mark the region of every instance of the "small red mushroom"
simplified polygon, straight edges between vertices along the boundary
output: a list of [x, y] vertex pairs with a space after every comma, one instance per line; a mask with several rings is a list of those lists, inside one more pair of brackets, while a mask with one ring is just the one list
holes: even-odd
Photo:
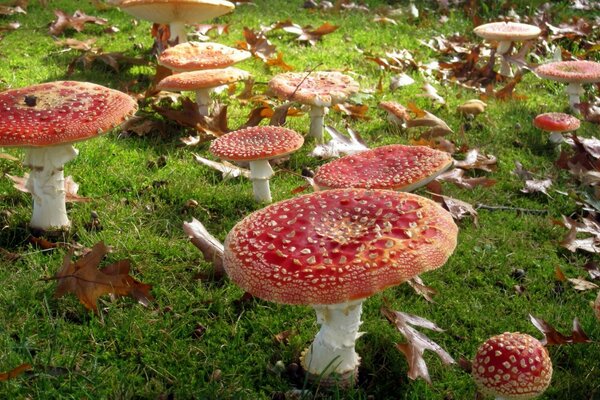
[[138, 110], [134, 99], [122, 92], [91, 83], [70, 81], [58, 81], [9, 90], [0, 93], [0, 147], [25, 147], [26, 151], [24, 163], [31, 169], [26, 185], [34, 200], [31, 227], [40, 230], [65, 229], [71, 226], [66, 211], [63, 167], [65, 163], [75, 158], [79, 152], [72, 146], [73, 142], [86, 140], [106, 132], [117, 126]]
[[303, 143], [303, 136], [288, 128], [273, 126], [255, 126], [231, 132], [212, 141], [210, 147], [210, 152], [219, 158], [230, 161], [248, 161], [250, 166], [250, 178], [253, 183], [253, 191], [255, 200], [259, 202], [272, 202], [269, 184], [269, 179], [274, 173], [269, 163], [270, 159], [286, 156], [299, 149]]
[[272, 204], [247, 216], [230, 231], [225, 241], [224, 268], [233, 282], [256, 297], [283, 304], [312, 305], [317, 314], [317, 321], [321, 327], [313, 342], [303, 354], [302, 363], [310, 378], [328, 386], [338, 378], [340, 386], [351, 386], [355, 381], [360, 358], [355, 350], [355, 343], [360, 334], [362, 303], [368, 297], [389, 287], [398, 285], [427, 271], [442, 267], [456, 247], [458, 229], [449, 213], [433, 201], [413, 194], [386, 190], [346, 189], [323, 190]]
[[535, 338], [527, 334], [506, 332], [489, 339], [479, 347], [472, 365], [472, 375], [478, 387], [483, 394], [494, 396], [498, 400], [523, 400], [535, 398], [544, 392], [550, 383], [552, 375], [552, 364], [546, 348]]
[[549, 138], [550, 142], [557, 144], [561, 143], [564, 139], [561, 133], [577, 130], [580, 126], [580, 120], [574, 116], [563, 113], [554, 112], [550, 113], [544, 113], [539, 115], [534, 118], [533, 123], [535, 127], [544, 131], [550, 132], [550, 136]]
[[269, 89], [280, 98], [287, 101], [296, 101], [310, 106], [311, 110], [309, 114], [311, 119], [309, 135], [315, 138], [319, 144], [324, 142], [323, 134], [324, 122], [324, 117], [328, 110], [328, 107], [343, 102], [351, 95], [358, 91], [359, 85], [350, 76], [334, 71], [316, 71], [304, 73], [285, 73], [277, 75], [270, 80], [269, 85]]

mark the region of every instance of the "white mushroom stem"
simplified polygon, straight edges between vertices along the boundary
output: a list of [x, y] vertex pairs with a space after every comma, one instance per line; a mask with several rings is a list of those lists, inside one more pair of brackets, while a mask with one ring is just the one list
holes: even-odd
[[362, 299], [339, 304], [327, 305], [313, 305], [317, 315], [317, 322], [321, 327], [312, 344], [305, 351], [302, 358], [302, 365], [309, 375], [315, 378], [326, 378], [332, 374], [347, 379], [356, 379], [355, 375], [361, 360], [355, 350], [355, 342], [362, 334], [359, 330], [361, 323]]
[[209, 108], [212, 103], [212, 100], [210, 96], [211, 89], [209, 88], [207, 89], [199, 89], [195, 91], [196, 97], [196, 102], [198, 106], [198, 110], [200, 115], [205, 116], [209, 116]]
[[250, 170], [250, 178], [253, 184], [253, 191], [254, 199], [258, 202], [263, 202], [268, 203], [272, 202], [269, 184], [269, 179], [274, 173], [273, 169], [272, 169], [268, 160], [257, 160], [249, 162]]
[[26, 154], [24, 163], [31, 169], [26, 185], [33, 198], [33, 212], [30, 224], [32, 228], [44, 230], [65, 229], [71, 225], [67, 215], [65, 200], [66, 195], [63, 168], [64, 164], [78, 156], [78, 151], [70, 144], [56, 146], [35, 148], [29, 148]]
[[578, 107], [577, 109], [576, 104], [580, 103], [580, 96], [585, 93], [583, 86], [579, 83], [572, 82], [567, 86], [566, 91], [569, 96], [569, 103], [572, 110], [579, 113]]
[[563, 142], [564, 140], [564, 138], [561, 132], [550, 132], [549, 139], [549, 141], [553, 144], [559, 144]]
[[327, 107], [317, 106], [313, 105], [309, 113], [310, 119], [310, 127], [309, 136], [316, 138], [317, 142], [321, 144], [324, 143], [323, 131], [324, 125], [324, 116], [328, 111]]
[[506, 56], [511, 47], [512, 43], [511, 41], [500, 41], [496, 50], [497, 54], [501, 56], [501, 61], [500, 74], [504, 76], [511, 77], [513, 76], [512, 70], [510, 64], [507, 59]]
[[172, 41], [176, 39], [174, 38], [178, 38], [177, 44], [178, 43], [184, 43], [188, 41], [187, 38], [187, 33], [185, 23], [181, 22], [171, 22], [169, 26], [170, 32], [170, 40]]

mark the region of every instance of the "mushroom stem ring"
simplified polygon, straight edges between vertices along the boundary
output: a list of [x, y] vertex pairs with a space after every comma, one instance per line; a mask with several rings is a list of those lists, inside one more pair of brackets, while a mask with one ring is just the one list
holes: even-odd
[[25, 163], [31, 170], [26, 186], [33, 198], [33, 212], [30, 226], [35, 229], [46, 230], [50, 228], [68, 229], [70, 225], [66, 210], [65, 197], [66, 197], [63, 168], [64, 164], [78, 156], [78, 151], [69, 144], [40, 148], [31, 148], [26, 152]]
[[250, 178], [252, 181], [254, 199], [258, 202], [265, 202], [270, 203], [272, 199], [270, 191], [269, 180], [271, 176], [273, 176], [274, 172], [268, 160], [256, 160], [254, 161], [250, 161]]
[[309, 136], [314, 137], [318, 143], [322, 144], [324, 141], [323, 131], [324, 127], [324, 117], [328, 111], [328, 107], [321, 107], [313, 105], [309, 113], [310, 119], [310, 127]]
[[584, 87], [579, 83], [573, 82], [568, 84], [566, 91], [569, 96], [569, 104], [572, 110], [578, 111], [576, 104], [580, 103], [580, 98], [585, 92]]

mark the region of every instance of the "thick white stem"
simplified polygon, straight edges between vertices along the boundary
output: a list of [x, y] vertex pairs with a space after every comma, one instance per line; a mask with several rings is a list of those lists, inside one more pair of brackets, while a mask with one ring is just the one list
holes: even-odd
[[506, 57], [507, 54], [511, 47], [512, 41], [500, 41], [496, 50], [497, 54], [501, 57], [501, 61], [500, 74], [507, 77], [512, 77], [513, 75], [512, 69], [509, 62]]
[[580, 103], [580, 96], [584, 94], [585, 92], [582, 85], [579, 83], [572, 82], [567, 86], [566, 91], [569, 96], [569, 102], [570, 106], [573, 111], [578, 113], [579, 109], [574, 105]]
[[185, 23], [179, 22], [172, 22], [169, 27], [170, 29], [170, 40], [172, 41], [176, 39], [177, 37], [177, 43], [184, 43], [188, 41], [187, 38], [187, 33]]
[[322, 107], [313, 105], [309, 113], [310, 119], [310, 127], [309, 136], [314, 137], [319, 144], [324, 143], [323, 131], [324, 125], [324, 117], [328, 110], [327, 107]]
[[31, 148], [26, 152], [25, 163], [31, 170], [29, 177], [26, 183], [26, 187], [33, 197], [33, 212], [30, 226], [35, 229], [45, 230], [66, 229], [71, 225], [66, 212], [64, 178], [63, 167], [65, 163], [75, 158], [78, 152], [72, 145], [63, 145], [41, 148]]
[[305, 350], [302, 359], [302, 366], [313, 379], [325, 379], [333, 374], [334, 377], [343, 377], [346, 385], [352, 385], [361, 359], [355, 351], [355, 342], [362, 335], [359, 331], [362, 308], [362, 299], [344, 303], [331, 305], [319, 305], [313, 306], [317, 315], [317, 321], [321, 327], [310, 347]]
[[258, 202], [263, 202], [268, 203], [272, 202], [269, 184], [269, 179], [274, 173], [268, 160], [256, 160], [249, 163], [251, 173], [249, 174], [253, 184], [253, 191], [254, 199]]
[[209, 108], [212, 102], [210, 95], [211, 89], [200, 89], [195, 91], [196, 97], [196, 102], [198, 106], [198, 110], [200, 115], [205, 116], [209, 116]]
[[550, 132], [549, 139], [549, 141], [553, 144], [561, 144], [564, 140], [564, 138], [561, 132]]

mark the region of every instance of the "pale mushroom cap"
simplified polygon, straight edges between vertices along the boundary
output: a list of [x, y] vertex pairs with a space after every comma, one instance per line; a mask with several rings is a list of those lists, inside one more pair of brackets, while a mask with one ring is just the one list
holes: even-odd
[[137, 102], [125, 93], [92, 83], [71, 81], [57, 81], [16, 89], [8, 90], [0, 93], [0, 146], [9, 147], [40, 147], [85, 140], [103, 133], [115, 127], [137, 111]]
[[230, 12], [235, 8], [234, 4], [228, 1], [220, 0], [126, 0], [119, 4], [120, 8], [134, 17], [162, 24], [169, 24], [174, 22], [191, 23], [197, 23], [211, 19], [225, 14]]
[[388, 287], [397, 285], [422, 273], [443, 266], [456, 246], [458, 229], [450, 214], [433, 201], [413, 194], [386, 190], [336, 189], [316, 192], [276, 203], [250, 214], [232, 229], [225, 240], [224, 267], [233, 282], [253, 295], [270, 301], [289, 304], [335, 304], [367, 297]]
[[412, 119], [411, 118], [408, 112], [408, 109], [399, 103], [391, 101], [381, 101], [378, 106], [390, 114], [399, 119], [404, 121]]
[[533, 25], [513, 22], [494, 22], [481, 25], [477, 27], [473, 30], [475, 34], [485, 39], [501, 41], [517, 41], [528, 40], [536, 38], [540, 35], [541, 31], [539, 27]]
[[233, 161], [246, 161], [268, 159], [287, 155], [299, 149], [303, 143], [303, 137], [296, 132], [288, 128], [273, 126], [255, 126], [231, 132], [212, 141], [210, 148], [210, 152], [221, 159]]
[[535, 69], [535, 73], [540, 77], [567, 83], [589, 83], [600, 82], [600, 63], [591, 61], [581, 60], [575, 61], [562, 61], [545, 64], [539, 66]]
[[550, 132], [565, 132], [577, 130], [580, 126], [580, 120], [572, 115], [556, 112], [548, 113], [541, 114], [535, 117], [533, 123], [536, 128]]
[[294, 101], [309, 105], [313, 105], [321, 107], [328, 107], [344, 101], [351, 95], [359, 91], [359, 86], [357, 82], [349, 76], [336, 71], [314, 71], [312, 72], [296, 73], [292, 72], [280, 74], [273, 77], [269, 83], [269, 89], [280, 98], [285, 100]]
[[490, 338], [479, 347], [472, 366], [472, 375], [477, 385], [483, 394], [500, 397], [509, 400], [524, 400], [537, 397], [546, 390], [550, 383], [553, 371], [551, 360], [545, 347], [536, 339], [526, 334], [508, 332]]
[[317, 171], [314, 177], [314, 181], [318, 186], [328, 188], [346, 188], [351, 187], [373, 189], [387, 189], [400, 190], [417, 184], [443, 172], [452, 165], [453, 160], [450, 154], [424, 146], [388, 145], [342, 157], [321, 166]]
[[222, 69], [212, 69], [184, 72], [168, 76], [161, 80], [157, 85], [158, 90], [182, 91], [189, 90], [195, 90], [215, 87], [236, 82], [242, 80], [248, 79], [250, 75], [248, 72], [234, 67], [229, 67]]
[[216, 43], [186, 42], [166, 49], [161, 54], [158, 59], [159, 64], [176, 71], [190, 71], [202, 69], [207, 69], [224, 68], [251, 57], [251, 53], [247, 51], [237, 49]]

